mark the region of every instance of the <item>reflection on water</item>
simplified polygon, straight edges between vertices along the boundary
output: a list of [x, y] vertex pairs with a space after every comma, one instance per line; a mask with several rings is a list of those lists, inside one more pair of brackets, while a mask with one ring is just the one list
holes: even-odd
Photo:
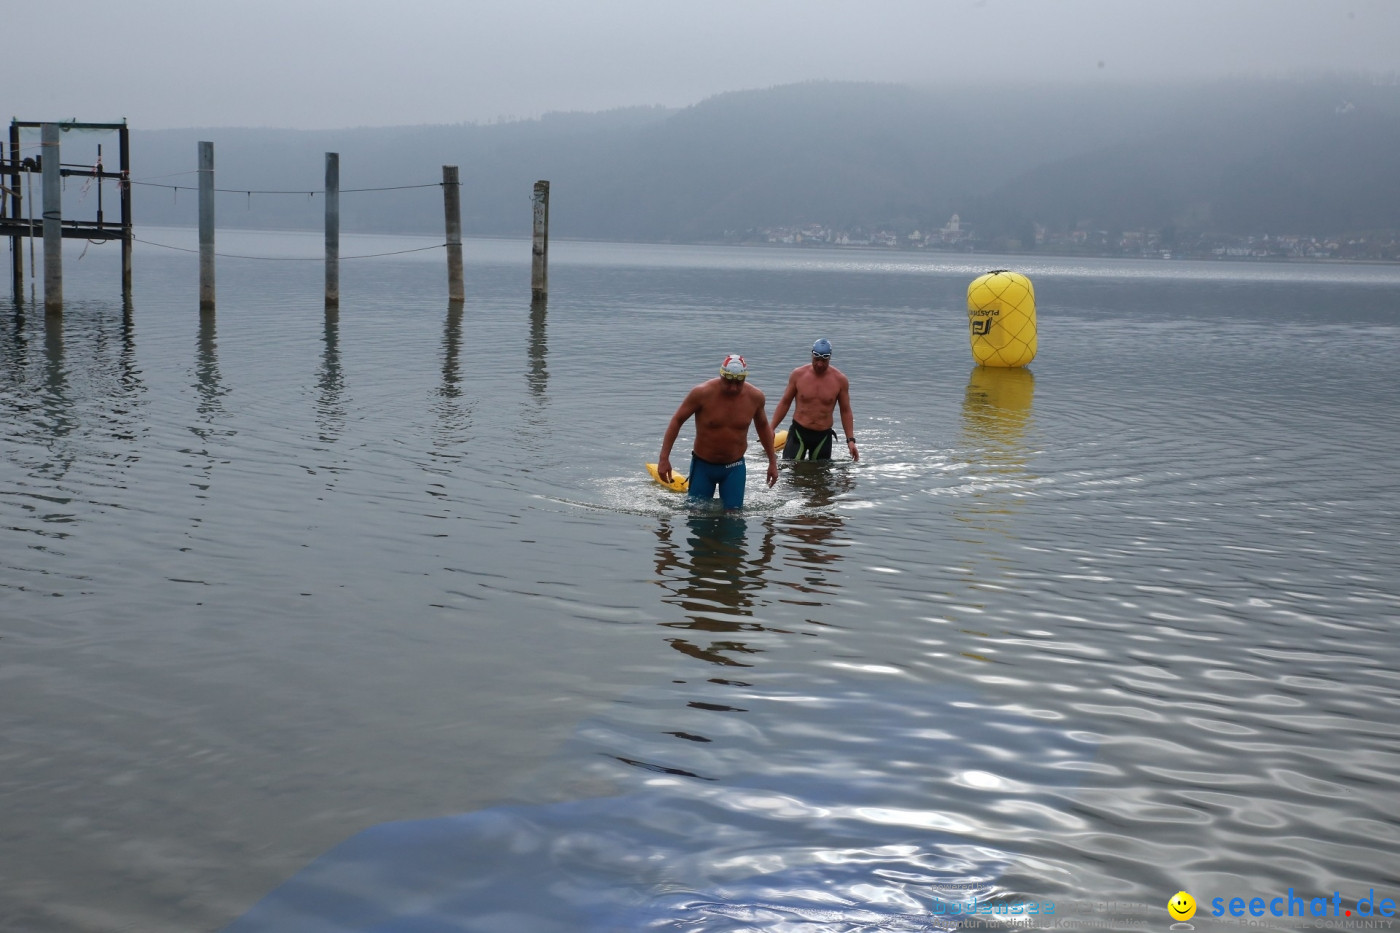
[[[760, 641], [796, 654], [803, 632], [760, 622], [777, 604], [768, 590], [779, 572], [777, 536], [795, 534], [797, 564], [830, 569], [837, 557], [820, 553], [841, 523], [823, 511], [853, 486], [843, 470], [819, 469], [796, 481], [811, 511], [783, 532], [733, 513], [664, 518], [656, 531], [656, 581], [685, 621], [659, 620], [660, 627], [741, 636], [704, 645], [666, 635], [665, 642], [702, 666], [698, 680], [687, 667], [673, 671], [670, 681], [636, 689], [605, 713], [582, 723], [540, 778], [553, 802], [505, 806], [434, 819], [384, 824], [358, 834], [321, 857], [237, 921], [226, 933], [299, 933], [333, 917], [338, 931], [372, 931], [412, 916], [424, 924], [466, 929], [751, 933], [756, 930], [835, 933], [954, 930], [959, 921], [937, 911], [934, 898], [960, 904], [995, 893], [995, 878], [1017, 857], [988, 842], [978, 814], [1004, 809], [1053, 810], [1092, 751], [1056, 723], [1043, 723], [974, 693], [874, 671], [818, 665], [799, 674], [753, 644]], [[748, 668], [738, 681], [729, 669]]]
[[52, 480], [57, 481], [67, 474], [77, 456], [76, 450], [67, 440], [76, 427], [64, 349], [64, 319], [60, 314], [45, 314], [44, 319], [44, 376], [40, 392], [41, 420], [36, 426], [48, 439], [51, 458], [43, 470]]
[[1027, 474], [1027, 434], [1031, 425], [1035, 383], [1033, 373], [1025, 367], [992, 367], [978, 365], [971, 370], [965, 392], [962, 409], [962, 447], [975, 462], [975, 466], [992, 487], [1002, 491], [1017, 487]]
[[787, 465], [786, 480], [788, 487], [799, 496], [802, 506], [796, 514], [784, 516], [781, 521], [782, 544], [789, 553], [787, 560], [802, 573], [798, 578], [783, 577], [782, 583], [805, 595], [796, 602], [811, 601], [814, 596], [835, 596], [838, 584], [834, 577], [850, 541], [839, 536], [845, 522], [836, 506], [837, 501], [852, 494], [856, 486], [853, 472], [845, 464], [829, 463], [794, 462]]
[[[94, 568], [83, 557], [92, 553], [91, 538], [106, 538], [101, 532], [83, 532], [83, 526], [133, 508], [126, 491], [130, 474], [146, 453], [142, 444], [150, 429], [143, 411], [146, 385], [137, 360], [131, 305], [116, 310], [70, 301], [65, 314], [17, 315], [0, 328], [0, 514], [0, 536], [11, 535], [10, 541], [0, 541], [0, 591], [6, 601], [23, 594], [87, 594]], [[3, 639], [21, 633], [20, 619], [43, 628], [45, 616], [20, 609], [10, 602], [0, 612], [0, 669], [12, 660]], [[120, 553], [123, 543], [103, 542], [97, 548]]]
[[1028, 467], [1030, 454], [1027, 436], [1032, 420], [1034, 377], [1031, 371], [1023, 367], [992, 367], [978, 365], [970, 373], [963, 400], [959, 449], [969, 461], [967, 480], [968, 493], [960, 497], [954, 514], [969, 533], [968, 543], [983, 545], [989, 544], [988, 532], [1003, 538], [1014, 534], [1009, 518], [1022, 504], [1019, 494], [1025, 490], [1031, 477]]
[[526, 377], [527, 384], [532, 395], [541, 402], [545, 401], [548, 386], [547, 345], [546, 325], [547, 321], [547, 297], [539, 296], [532, 299], [530, 310], [530, 333], [528, 345], [528, 353], [529, 365]]
[[[230, 419], [223, 400], [230, 390], [226, 388], [221, 377], [219, 363], [216, 318], [214, 311], [200, 311], [193, 376], [196, 396], [195, 419], [187, 428], [202, 443], [203, 447], [192, 447], [181, 451], [194, 459], [195, 478], [191, 484], [197, 492], [195, 498], [205, 505], [209, 500], [216, 467], [224, 460], [216, 446], [237, 436], [237, 430], [229, 425]], [[190, 518], [193, 527], [198, 530], [205, 520], [201, 513]]]
[[319, 438], [323, 443], [334, 444], [345, 430], [346, 413], [344, 396], [345, 382], [341, 364], [339, 340], [340, 314], [338, 306], [327, 306], [324, 312], [323, 347], [317, 383], [319, 393], [316, 406], [316, 418], [320, 429]]
[[[129, 299], [123, 302], [120, 337], [121, 349], [118, 360], [118, 374], [117, 383], [120, 388], [119, 396], [124, 402], [132, 395], [139, 392], [144, 388], [136, 358], [136, 330], [134, 309]], [[116, 405], [113, 411], [119, 416], [127, 416], [131, 413], [124, 409], [123, 405]]]
[[0, 415], [7, 443], [3, 464], [16, 470], [0, 490], [27, 517], [10, 527], [58, 539], [68, 537], [73, 524], [84, 519], [84, 509], [77, 507], [74, 493], [90, 484], [121, 489], [121, 477], [141, 456], [136, 444], [150, 430], [141, 417], [142, 397], [146, 388], [136, 357], [135, 328], [130, 304], [118, 315], [70, 301], [66, 314], [48, 314], [31, 318], [16, 314], [0, 332]]
[[449, 302], [444, 321], [441, 345], [440, 382], [436, 390], [438, 425], [435, 435], [435, 457], [455, 458], [459, 448], [466, 440], [474, 405], [472, 397], [464, 391], [461, 359], [463, 339], [464, 309], [462, 302]]
[[[1020, 540], [1013, 517], [1024, 505], [1018, 494], [1026, 488], [1029, 477], [1027, 435], [1032, 419], [1034, 380], [1031, 370], [1023, 367], [997, 367], [978, 365], [971, 370], [963, 399], [959, 449], [968, 460], [967, 493], [959, 497], [951, 515], [959, 524], [959, 539], [968, 547], [963, 574], [971, 591], [963, 606], [949, 605], [946, 614], [961, 621], [963, 634], [982, 641], [990, 637], [980, 616], [985, 605], [978, 592], [988, 586], [1000, 586], [1002, 579], [1017, 572]], [[981, 648], [961, 650], [961, 656], [976, 661], [990, 661]]]
[[205, 441], [221, 435], [231, 435], [237, 432], [222, 429], [221, 424], [227, 416], [223, 401], [229, 390], [223, 384], [219, 369], [216, 315], [211, 311], [202, 311], [199, 316], [197, 347], [194, 369], [195, 387], [198, 399], [197, 407], [198, 423], [190, 426], [191, 433]]
[[[766, 521], [752, 555], [748, 548], [748, 521], [739, 515], [697, 514], [685, 518], [684, 541], [676, 542], [672, 520], [663, 520], [657, 530], [656, 570], [659, 584], [670, 593], [663, 600], [682, 609], [687, 621], [660, 623], [665, 627], [715, 635], [727, 635], [764, 630], [764, 626], [753, 620], [755, 600], [767, 585], [765, 574], [774, 557], [774, 530]], [[714, 639], [703, 645], [681, 636], [666, 638], [672, 648], [696, 659], [718, 665], [742, 667], [751, 666], [737, 657], [758, 651], [739, 638]]]
[[460, 362], [464, 308], [461, 302], [450, 302], [446, 314], [442, 342], [442, 379], [439, 394], [444, 399], [455, 400], [462, 396], [461, 384], [462, 380]]

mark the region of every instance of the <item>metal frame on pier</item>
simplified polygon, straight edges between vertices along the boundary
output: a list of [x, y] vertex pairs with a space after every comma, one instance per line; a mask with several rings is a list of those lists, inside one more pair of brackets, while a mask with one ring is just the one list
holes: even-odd
[[[52, 122], [61, 130], [102, 130], [118, 132], [119, 138], [119, 171], [107, 171], [99, 161], [97, 165], [60, 164], [57, 176], [99, 179], [96, 220], [58, 219], [60, 238], [102, 241], [118, 239], [122, 241], [122, 294], [125, 299], [131, 295], [133, 230], [131, 204], [129, 131], [126, 123], [84, 123], [75, 121], [27, 121], [11, 120], [8, 157], [0, 144], [0, 176], [4, 189], [0, 197], [0, 236], [9, 236], [11, 243], [13, 287], [17, 301], [23, 296], [24, 255], [23, 242], [25, 237], [42, 237], [44, 224], [50, 217], [35, 218], [32, 206], [24, 203], [24, 175], [43, 172], [42, 157], [21, 158], [21, 129], [41, 128]], [[101, 180], [113, 179], [118, 182], [120, 218], [116, 224], [109, 223], [104, 216]]]

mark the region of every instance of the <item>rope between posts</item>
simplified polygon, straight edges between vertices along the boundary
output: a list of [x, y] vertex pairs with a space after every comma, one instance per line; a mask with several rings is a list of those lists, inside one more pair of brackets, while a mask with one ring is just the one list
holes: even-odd
[[[197, 174], [197, 170], [188, 170], [190, 171], [175, 172], [157, 176], [146, 176], [146, 178], [162, 178], [192, 175]], [[145, 180], [128, 179], [129, 183], [134, 184], [146, 184]]]
[[[325, 257], [321, 256], [311, 257], [285, 257], [251, 256], [215, 252], [215, 256], [221, 258], [230, 258], [271, 261], [324, 261]], [[444, 243], [424, 247], [380, 253], [336, 257], [341, 260], [349, 260], [399, 255], [442, 248], [448, 245]], [[133, 237], [134, 241], [157, 247], [191, 253], [200, 253], [199, 249], [186, 248], [165, 244], [157, 243]]]
[[[292, 195], [312, 197], [325, 194], [325, 190], [261, 190], [214, 188], [215, 193], [233, 193], [247, 195]], [[434, 187], [442, 187], [442, 182], [397, 186], [350, 189], [339, 189], [340, 194], [416, 189]], [[131, 180], [129, 184], [177, 190], [198, 191], [199, 187], [162, 184]]]

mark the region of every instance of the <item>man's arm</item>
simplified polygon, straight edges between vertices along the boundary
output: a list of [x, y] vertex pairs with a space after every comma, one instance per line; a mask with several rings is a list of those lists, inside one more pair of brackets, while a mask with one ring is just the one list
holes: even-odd
[[672, 477], [670, 454], [684, 422], [699, 410], [698, 387], [689, 392], [669, 421], [663, 440], [657, 464], [659, 476], [666, 482], [670, 482]]
[[849, 392], [849, 380], [844, 379], [837, 397], [837, 402], [840, 412], [840, 417], [848, 450], [854, 462], [859, 460], [859, 454], [854, 433], [853, 422]]
[[784, 392], [775, 410], [771, 424], [775, 430], [782, 421], [795, 399], [797, 391], [796, 369], [790, 376]]
[[774, 444], [774, 433], [765, 413], [765, 399], [760, 390], [758, 394], [758, 403], [754, 420], [754, 424], [760, 443], [768, 457], [767, 484], [770, 488], [776, 483], [778, 475], [777, 455]]

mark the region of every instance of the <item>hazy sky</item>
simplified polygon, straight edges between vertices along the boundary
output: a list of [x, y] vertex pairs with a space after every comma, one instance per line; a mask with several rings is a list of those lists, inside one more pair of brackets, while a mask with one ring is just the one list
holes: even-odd
[[7, 4], [3, 19], [6, 104], [18, 119], [104, 122], [126, 117], [133, 127], [254, 126], [322, 128], [440, 123], [534, 117], [553, 110], [597, 110], [630, 105], [686, 106], [720, 92], [819, 79], [955, 84], [1004, 80], [1087, 81], [1163, 81], [1236, 74], [1283, 74], [1340, 70], [1400, 73], [1400, 0], [765, 0], [223, 0], [35, 0]]

